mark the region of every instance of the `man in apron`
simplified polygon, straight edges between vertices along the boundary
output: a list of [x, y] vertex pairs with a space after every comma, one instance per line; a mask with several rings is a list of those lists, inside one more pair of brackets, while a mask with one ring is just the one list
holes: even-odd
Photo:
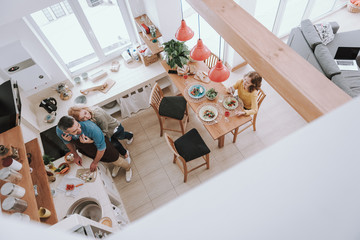
[[56, 130], [57, 135], [64, 143], [70, 151], [70, 152], [74, 154], [74, 162], [78, 165], [82, 166], [82, 158], [78, 154], [76, 150], [85, 155], [93, 159], [90, 168], [91, 171], [95, 171], [99, 161], [111, 163], [115, 164], [112, 174], [113, 178], [116, 176], [120, 168], [124, 168], [126, 171], [126, 181], [130, 182], [132, 175], [132, 171], [129, 163], [125, 159], [121, 158], [120, 154], [107, 138], [105, 138], [100, 128], [90, 120], [81, 122], [76, 121], [73, 117], [67, 116], [63, 116], [59, 121]]

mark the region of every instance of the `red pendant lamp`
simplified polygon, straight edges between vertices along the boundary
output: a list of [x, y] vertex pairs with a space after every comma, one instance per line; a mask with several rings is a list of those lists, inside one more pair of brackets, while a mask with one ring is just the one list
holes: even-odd
[[203, 43], [203, 42], [200, 37], [200, 22], [199, 13], [198, 16], [198, 22], [199, 34], [199, 38], [197, 43], [192, 49], [190, 53], [190, 57], [194, 60], [199, 61], [203, 61], [211, 56], [211, 52]]
[[177, 30], [175, 34], [175, 38], [180, 41], [187, 41], [191, 39], [194, 35], [194, 33], [190, 27], [188, 27], [184, 19], [183, 18], [183, 12], [182, 5], [182, 1], [180, 0], [181, 6], [181, 10], [182, 18], [181, 25]]
[[221, 82], [225, 81], [229, 78], [230, 74], [230, 72], [220, 59], [221, 47], [221, 35], [220, 37], [219, 55], [219, 59], [216, 65], [209, 70], [208, 75], [210, 80], [216, 82]]

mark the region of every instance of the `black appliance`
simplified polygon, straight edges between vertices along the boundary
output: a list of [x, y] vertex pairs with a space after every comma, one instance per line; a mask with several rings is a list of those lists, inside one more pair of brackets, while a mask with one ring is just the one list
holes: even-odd
[[16, 81], [10, 80], [6, 81], [0, 85], [0, 134], [20, 124], [21, 116], [21, 103], [19, 89]]
[[51, 113], [57, 110], [57, 102], [55, 98], [51, 97], [48, 98], [44, 99], [40, 102], [40, 103], [39, 107], [43, 107], [48, 113]]
[[63, 157], [69, 151], [65, 144], [62, 141], [57, 135], [56, 132], [56, 126], [53, 127], [40, 133], [40, 135], [44, 151], [44, 155], [45, 154], [56, 159]]

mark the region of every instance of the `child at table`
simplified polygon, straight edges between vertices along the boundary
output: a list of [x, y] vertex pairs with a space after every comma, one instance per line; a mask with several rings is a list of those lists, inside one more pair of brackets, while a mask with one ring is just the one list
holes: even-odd
[[245, 74], [243, 79], [238, 81], [231, 87], [227, 89], [227, 92], [233, 94], [235, 93], [235, 90], [238, 90], [238, 97], [243, 101], [244, 105], [244, 111], [237, 112], [237, 116], [246, 115], [253, 115], [257, 113], [258, 109], [257, 98], [258, 94], [258, 90], [259, 90], [261, 86], [262, 78], [258, 73], [254, 71], [250, 71], [249, 73]]

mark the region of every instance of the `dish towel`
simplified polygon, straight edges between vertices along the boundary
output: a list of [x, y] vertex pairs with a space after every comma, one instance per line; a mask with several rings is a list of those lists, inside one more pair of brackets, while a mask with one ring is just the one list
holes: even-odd
[[151, 92], [151, 85], [147, 85], [143, 87], [128, 95], [128, 97], [124, 97], [120, 98], [117, 100], [120, 106], [121, 114], [122, 118], [130, 117], [132, 113], [135, 113], [142, 109], [144, 109], [150, 107], [149, 100]]

